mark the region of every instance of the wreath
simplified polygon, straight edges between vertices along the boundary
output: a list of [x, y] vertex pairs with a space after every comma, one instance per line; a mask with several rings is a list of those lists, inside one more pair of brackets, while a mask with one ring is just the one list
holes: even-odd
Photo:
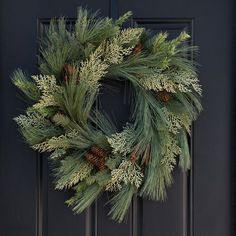
[[[115, 220], [122, 222], [135, 195], [154, 200], [163, 200], [166, 196], [166, 188], [172, 184], [172, 172], [177, 164], [184, 170], [190, 169], [189, 136], [191, 132], [191, 124], [197, 117], [202, 108], [200, 103], [201, 89], [197, 76], [196, 67], [192, 57], [197, 48], [189, 43], [190, 36], [185, 32], [181, 32], [177, 38], [169, 39], [167, 33], [163, 32], [154, 35], [143, 28], [120, 28], [132, 13], [128, 12], [116, 20], [99, 17], [97, 13], [93, 14], [85, 9], [79, 8], [76, 22], [71, 28], [65, 18], [53, 19], [40, 42], [39, 69], [41, 74], [30, 76], [18, 69], [12, 75], [13, 82], [23, 93], [28, 98], [29, 106], [24, 114], [19, 115], [15, 119], [25, 140], [33, 149], [43, 153], [49, 152], [55, 178], [55, 188], [60, 190], [67, 189], [73, 189], [73, 196], [65, 202], [72, 208], [75, 213], [81, 213], [87, 208], [105, 191], [111, 192], [109, 202], [111, 209], [108, 214]], [[131, 115], [123, 130], [119, 131], [108, 115], [96, 106], [99, 94], [105, 80], [129, 81], [132, 88]]]

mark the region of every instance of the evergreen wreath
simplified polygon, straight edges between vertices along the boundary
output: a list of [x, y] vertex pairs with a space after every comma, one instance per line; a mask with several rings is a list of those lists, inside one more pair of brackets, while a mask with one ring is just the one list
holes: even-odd
[[[191, 125], [202, 109], [200, 101], [201, 93], [201, 87], [197, 78], [196, 65], [191, 57], [196, 50], [196, 46], [190, 46], [188, 42], [190, 36], [185, 32], [181, 32], [179, 36], [172, 40], [168, 39], [168, 33], [160, 33], [153, 36], [143, 28], [120, 28], [123, 24], [133, 13], [128, 12], [116, 20], [98, 17], [97, 13], [93, 14], [79, 7], [78, 16], [73, 31], [69, 30], [65, 19], [52, 20], [44, 38], [41, 42], [39, 62], [40, 75], [28, 76], [19, 69], [14, 72], [12, 78], [13, 82], [29, 99], [30, 104], [25, 113], [15, 118], [21, 132], [26, 141], [33, 149], [43, 153], [50, 152], [50, 159], [54, 165], [55, 189], [74, 189], [74, 194], [66, 203], [73, 208], [74, 213], [81, 213], [94, 202], [101, 193], [105, 191], [112, 192], [110, 213], [111, 218], [119, 222], [123, 221], [134, 194], [154, 200], [163, 200], [166, 196], [166, 188], [172, 184], [172, 172], [177, 163], [184, 170], [190, 169], [190, 156], [188, 140], [191, 130]], [[103, 81], [111, 78], [131, 82], [133, 95], [130, 120], [120, 133], [108, 116], [99, 110], [95, 105]]]

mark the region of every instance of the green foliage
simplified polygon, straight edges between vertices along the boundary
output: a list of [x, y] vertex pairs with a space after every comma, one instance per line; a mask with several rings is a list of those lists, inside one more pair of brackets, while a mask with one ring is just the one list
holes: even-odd
[[51, 20], [50, 25], [48, 30], [46, 30], [45, 35], [43, 39], [41, 39], [41, 45], [39, 61], [40, 61], [40, 69], [41, 73], [50, 75], [51, 74], [55, 75], [56, 78], [58, 78], [62, 75], [62, 71], [64, 64], [69, 62], [71, 63], [75, 62], [78, 66], [81, 61], [89, 57], [100, 44], [100, 43], [117, 35], [120, 31], [120, 27], [124, 22], [127, 19], [131, 16], [131, 12], [128, 12], [115, 21], [109, 18], [101, 18], [97, 17], [98, 12], [94, 13], [94, 14], [85, 9], [79, 8], [78, 11], [78, 16], [74, 27], [74, 31], [71, 31], [68, 26], [64, 17], [58, 20], [55, 19]]
[[104, 188], [104, 186], [106, 186], [111, 177], [111, 174], [109, 170], [107, 168], [106, 170], [102, 170], [96, 173], [95, 176], [95, 180], [98, 185]]
[[134, 146], [136, 140], [135, 133], [135, 129], [129, 124], [127, 124], [126, 128], [125, 126], [122, 132], [113, 134], [110, 136], [112, 137], [108, 137], [108, 141], [112, 149], [113, 154], [121, 154], [125, 156], [125, 155], [130, 154]]
[[71, 122], [72, 123], [69, 117], [61, 113], [56, 113], [52, 118], [53, 121], [56, 125], [61, 126], [66, 129], [68, 128], [68, 130], [70, 126], [72, 126]]
[[89, 90], [89, 87], [85, 85], [87, 84], [81, 83], [82, 84], [77, 84], [75, 80], [70, 80], [69, 82], [65, 84], [62, 91], [62, 95], [59, 102], [62, 110], [71, 120], [77, 123], [81, 126], [85, 126], [87, 124], [89, 113], [95, 102], [97, 94], [97, 90]]
[[40, 59], [40, 67], [39, 67], [42, 74], [52, 74], [56, 76], [59, 79], [62, 73], [62, 69], [65, 63], [70, 60], [71, 56], [72, 53], [70, 48], [64, 46], [60, 46], [62, 47], [56, 49], [52, 49], [50, 48], [44, 51], [42, 49], [41, 53], [41, 57], [44, 59]]
[[153, 90], [160, 91], [165, 90], [172, 93], [181, 92], [185, 93], [190, 92], [190, 93], [194, 91], [198, 93], [199, 94], [201, 94], [201, 88], [199, 84], [198, 85], [198, 80], [195, 73], [191, 72], [187, 72], [183, 70], [178, 70], [174, 71], [168, 72], [157, 71], [151, 75], [144, 76], [144, 77], [140, 79], [140, 82], [144, 88], [151, 90]]
[[118, 154], [114, 155], [109, 156], [109, 157], [106, 161], [106, 166], [111, 170], [112, 170], [116, 169], [121, 162], [123, 157], [122, 155]]
[[72, 148], [72, 149], [77, 148], [81, 150], [88, 149], [92, 144], [93, 143], [82, 136], [80, 134], [77, 130], [72, 130], [72, 131], [65, 134], [63, 134], [59, 136], [55, 136], [46, 140], [46, 141], [33, 145], [32, 148], [41, 152], [49, 152], [54, 151], [58, 149], [62, 149], [66, 150]]
[[131, 11], [126, 12], [124, 15], [123, 15], [118, 18], [115, 22], [116, 25], [120, 26], [126, 22], [133, 14]]
[[86, 83], [86, 84], [90, 89], [91, 90], [96, 90], [99, 85], [99, 83], [98, 83], [107, 72], [108, 64], [102, 60], [102, 52], [101, 47], [98, 47], [94, 52], [90, 54], [89, 58], [84, 62], [81, 63], [80, 73], [79, 74], [79, 79], [80, 77], [82, 83]]
[[21, 69], [17, 69], [12, 75], [12, 81], [16, 87], [18, 87], [26, 96], [32, 100], [36, 101], [38, 100], [40, 96], [40, 92], [35, 82], [27, 77], [25, 73], [23, 73]]
[[52, 152], [49, 158], [53, 160], [56, 160], [63, 157], [66, 153], [67, 152], [63, 149], [57, 148], [59, 149], [54, 149], [56, 150]]
[[112, 19], [105, 17], [106, 18], [101, 18], [97, 17], [98, 12], [97, 12], [93, 14], [89, 12], [85, 9], [79, 8], [78, 11], [78, 17], [75, 26], [75, 36], [79, 43], [85, 48], [89, 44], [95, 45], [99, 45], [102, 41], [108, 38], [110, 38], [117, 34], [119, 30], [118, 24], [114, 24]]
[[192, 54], [197, 51], [197, 47], [190, 46], [186, 43], [187, 41], [190, 37], [185, 31], [182, 31], [178, 37], [172, 40], [168, 40], [168, 34], [166, 33], [160, 33], [155, 36], [150, 40], [149, 44], [149, 48], [151, 51], [156, 57], [160, 62], [162, 69], [165, 69], [170, 67], [174, 67], [179, 69], [183, 69], [187, 71], [191, 71], [192, 69], [194, 72], [193, 61], [186, 59]]
[[109, 191], [113, 192], [116, 191], [121, 190], [123, 184], [128, 185], [133, 185], [138, 189], [141, 185], [143, 177], [143, 172], [142, 174], [141, 169], [137, 164], [130, 162], [132, 161], [123, 160], [117, 169], [112, 170], [111, 173], [111, 178], [109, 182], [108, 182], [106, 186], [106, 190]]
[[74, 153], [73, 155], [69, 156], [62, 160], [60, 166], [54, 170], [54, 172], [56, 179], [56, 189], [65, 189], [73, 187], [75, 185], [89, 176], [93, 168], [93, 167], [90, 163], [86, 162], [83, 158], [83, 153]]
[[73, 211], [77, 213], [81, 213], [93, 203], [101, 193], [103, 189], [103, 187], [98, 185], [97, 183], [91, 184], [93, 185], [86, 186], [84, 182], [82, 182], [77, 185], [79, 186], [75, 188], [76, 192], [74, 196], [70, 199], [66, 201], [67, 204], [72, 207]]
[[56, 136], [62, 133], [62, 131], [60, 128], [53, 126], [51, 122], [38, 114], [39, 113], [28, 113], [25, 115], [20, 115], [14, 119], [17, 123], [24, 138], [25, 138], [26, 142], [30, 144], [31, 146], [36, 145], [42, 142], [47, 139], [47, 138]]
[[189, 149], [189, 145], [187, 135], [185, 131], [183, 130], [181, 130], [178, 135], [178, 137], [179, 147], [181, 148], [181, 152], [179, 156], [179, 166], [185, 171], [189, 169], [191, 165], [190, 153]]
[[58, 94], [58, 97], [61, 92], [61, 87], [57, 85], [56, 78], [53, 76], [42, 75], [38, 75], [36, 76], [32, 76], [33, 79], [36, 83], [38, 88], [41, 93], [41, 97], [40, 98], [36, 104], [34, 104], [34, 108], [39, 109], [52, 106], [58, 106], [57, 96]]
[[49, 29], [46, 30], [45, 35], [41, 40], [40, 54], [39, 59], [39, 68], [42, 74], [50, 75], [53, 74], [58, 79], [62, 74], [62, 70], [66, 62], [72, 61], [76, 61], [79, 63], [83, 58], [82, 52], [78, 43], [75, 39], [75, 35], [67, 29], [66, 21], [64, 18], [58, 19], [60, 20], [52, 19], [50, 22]]
[[[13, 73], [12, 81], [34, 104], [26, 109], [26, 113], [15, 118], [21, 132], [27, 143], [35, 150], [42, 152], [50, 152], [50, 159], [54, 165], [55, 185], [56, 189], [74, 189], [74, 195], [66, 202], [76, 213], [80, 213], [92, 204], [103, 191], [109, 191], [114, 193], [111, 203], [111, 218], [120, 222], [125, 218], [134, 194], [156, 200], [165, 200], [167, 187], [173, 183], [172, 173], [178, 161], [180, 167], [185, 171], [189, 169], [191, 164], [188, 140], [188, 136], [191, 132], [191, 124], [198, 116], [202, 109], [200, 100], [202, 91], [197, 75], [196, 63], [192, 59], [198, 48], [189, 44], [189, 35], [183, 31], [176, 39], [168, 40], [168, 33], [160, 33], [151, 37], [149, 32], [142, 28], [133, 28], [121, 29], [121, 25], [133, 14], [129, 11], [117, 20], [99, 17], [97, 11], [94, 15], [85, 9], [79, 8], [76, 22], [73, 27], [65, 18], [51, 20], [49, 27], [41, 41], [39, 60], [40, 75], [35, 75], [29, 78], [19, 69]], [[130, 81], [132, 89], [132, 97], [131, 116], [122, 131], [118, 131], [116, 126], [105, 113], [98, 109], [98, 103], [97, 99], [103, 85], [103, 81], [111, 79]], [[168, 94], [167, 99], [163, 99], [159, 96], [161, 92]]]
[[140, 192], [141, 196], [145, 196], [153, 200], [164, 200], [166, 196], [166, 187], [170, 186], [172, 182], [172, 172], [176, 164], [176, 159], [181, 152], [181, 150], [177, 143], [176, 139], [166, 131], [159, 134], [158, 145], [151, 145], [152, 148], [150, 158], [147, 169], [145, 175], [146, 178], [143, 186]]
[[125, 219], [124, 218], [126, 215], [132, 200], [133, 196], [136, 191], [135, 187], [131, 185], [125, 185], [110, 201], [110, 202], [112, 206], [110, 211], [109, 214], [113, 220], [115, 220], [120, 223], [121, 222]]

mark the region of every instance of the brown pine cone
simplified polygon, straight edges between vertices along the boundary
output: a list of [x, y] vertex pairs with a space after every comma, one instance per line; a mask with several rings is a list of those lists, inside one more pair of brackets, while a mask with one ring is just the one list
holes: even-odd
[[107, 156], [107, 154], [105, 150], [95, 145], [93, 147], [92, 145], [91, 151], [93, 154], [101, 158], [106, 158]]
[[105, 159], [99, 159], [98, 165], [96, 166], [100, 169], [98, 170], [104, 170], [106, 168], [105, 165]]
[[92, 164], [93, 165], [99, 168], [99, 170], [104, 170], [106, 168], [105, 165], [105, 157], [103, 158], [97, 156], [90, 152], [86, 153], [85, 156], [86, 160]]
[[64, 73], [69, 76], [71, 76], [76, 73], [76, 68], [72, 66], [69, 64], [65, 64], [63, 70], [64, 68]]
[[[65, 64], [63, 68], [64, 80], [67, 81], [68, 81], [68, 79], [77, 73], [77, 72], [76, 68], [72, 66], [69, 64]], [[77, 81], [78, 82], [79, 82], [80, 78], [78, 76]]]
[[170, 93], [165, 90], [161, 91], [156, 92], [156, 97], [160, 100], [164, 102], [168, 102], [171, 98], [171, 93]]
[[143, 45], [140, 43], [138, 43], [133, 50], [133, 52], [135, 55], [139, 55], [141, 52], [143, 48]]
[[95, 156], [93, 153], [89, 152], [85, 154], [85, 157], [87, 161], [96, 166], [98, 165], [99, 161], [99, 157]]
[[130, 158], [131, 162], [134, 162], [132, 163], [136, 162], [137, 158], [137, 156], [135, 152], [132, 152]]

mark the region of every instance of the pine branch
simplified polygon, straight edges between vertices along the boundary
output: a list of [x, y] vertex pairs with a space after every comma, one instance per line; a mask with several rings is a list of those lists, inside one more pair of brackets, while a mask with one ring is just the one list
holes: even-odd
[[121, 190], [123, 184], [126, 185], [132, 185], [136, 187], [137, 189], [141, 186], [143, 178], [144, 177], [140, 167], [135, 163], [131, 163], [133, 162], [128, 160], [123, 160], [117, 169], [112, 170], [111, 173], [111, 178], [109, 182], [107, 183], [106, 187], [106, 191], [109, 191], [114, 192], [118, 190]]
[[115, 220], [120, 223], [122, 222], [127, 214], [128, 211], [134, 194], [135, 194], [136, 190], [134, 186], [130, 185], [126, 185], [110, 200], [111, 206], [112, 204], [109, 214], [113, 220]]
[[59, 105], [57, 96], [60, 96], [62, 88], [61, 87], [57, 85], [57, 82], [55, 76], [39, 75], [35, 75], [37, 76], [32, 76], [33, 80], [36, 82], [37, 86], [41, 93], [41, 96], [39, 101], [35, 104], [32, 106], [36, 109], [41, 109], [47, 107], [53, 106], [57, 106]]
[[52, 123], [37, 113], [28, 113], [25, 115], [20, 115], [14, 119], [17, 123], [19, 127], [21, 132], [27, 143], [28, 143], [32, 146], [37, 145], [45, 140], [54, 136], [60, 135], [63, 131], [61, 129], [52, 125]]
[[80, 183], [77, 189], [76, 187], [76, 191], [75, 196], [65, 202], [72, 207], [73, 211], [76, 213], [81, 213], [93, 203], [98, 197], [101, 193], [103, 189], [103, 187], [95, 183], [91, 185], [85, 187], [80, 188], [80, 184], [84, 185], [83, 181], [81, 184]]
[[179, 156], [179, 166], [183, 169], [181, 170], [185, 171], [189, 169], [190, 169], [191, 163], [190, 155], [189, 146], [187, 135], [185, 131], [183, 130], [181, 130], [178, 135], [178, 139], [179, 145], [181, 149], [181, 152]]
[[34, 101], [37, 101], [40, 97], [40, 92], [35, 82], [27, 77], [25, 73], [23, 73], [21, 69], [17, 69], [11, 76], [13, 84], [17, 87], [29, 98]]
[[126, 22], [124, 21], [126, 21], [134, 14], [130, 11], [127, 12], [123, 15], [118, 18], [115, 22], [116, 25], [120, 26]]
[[90, 163], [86, 162], [83, 158], [83, 153], [75, 153], [74, 155], [66, 157], [66, 158], [62, 160], [60, 166], [54, 170], [54, 173], [56, 177], [56, 189], [65, 189], [70, 188], [77, 184], [78, 182], [83, 180], [89, 176], [93, 168], [93, 167]]

